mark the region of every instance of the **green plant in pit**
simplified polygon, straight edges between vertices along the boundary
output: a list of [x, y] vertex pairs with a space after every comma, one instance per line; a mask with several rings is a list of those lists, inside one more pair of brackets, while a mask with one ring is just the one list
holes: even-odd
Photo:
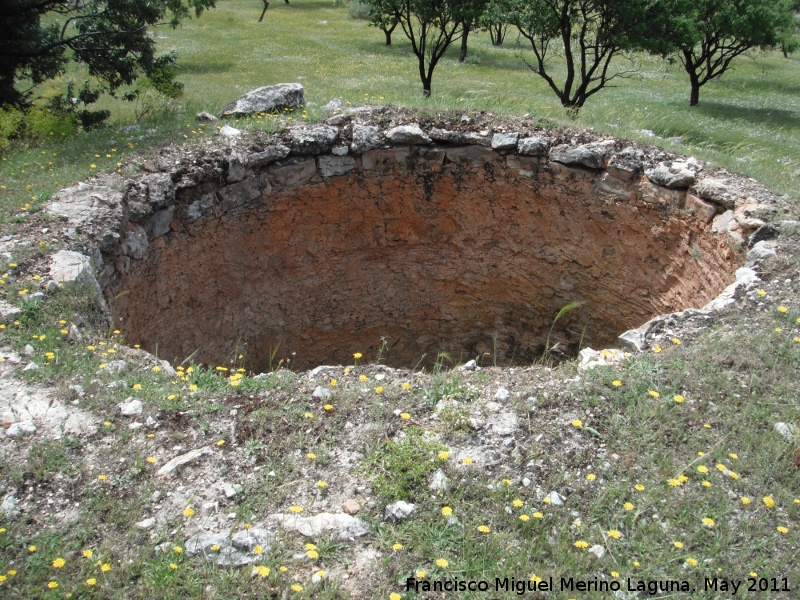
[[438, 453], [446, 450], [445, 446], [436, 440], [430, 438], [423, 428], [412, 426], [404, 430], [405, 436], [397, 441], [389, 441], [368, 456], [364, 462], [366, 474], [372, 478], [373, 489], [385, 504], [400, 500], [413, 500], [427, 491], [427, 479], [435, 470]]
[[572, 301], [561, 308], [556, 315], [548, 332], [544, 350], [542, 357], [542, 361], [546, 360], [550, 347], [551, 336], [556, 323], [565, 315], [584, 304], [584, 301]]

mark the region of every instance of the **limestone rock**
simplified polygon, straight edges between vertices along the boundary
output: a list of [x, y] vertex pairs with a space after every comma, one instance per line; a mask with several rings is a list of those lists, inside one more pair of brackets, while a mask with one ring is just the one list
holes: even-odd
[[140, 225], [136, 223], [128, 223], [123, 231], [119, 250], [122, 254], [134, 259], [142, 259], [146, 254], [149, 244], [146, 230]]
[[143, 409], [143, 405], [140, 400], [129, 397], [126, 401], [119, 404], [120, 413], [124, 416], [131, 416], [140, 415]]
[[497, 133], [493, 135], [491, 142], [491, 148], [496, 151], [501, 151], [512, 150], [516, 148], [520, 137], [519, 133]]
[[774, 425], [774, 430], [780, 435], [791, 442], [794, 439], [798, 432], [798, 428], [794, 425], [782, 422], [779, 422]]
[[507, 400], [511, 393], [505, 388], [501, 387], [495, 392], [494, 397], [495, 400], [503, 401]]
[[736, 195], [730, 183], [726, 180], [710, 177], [705, 177], [696, 182], [692, 188], [695, 194], [703, 199], [711, 201], [728, 209], [732, 209], [735, 207]]
[[251, 527], [250, 529], [239, 531], [232, 536], [231, 542], [235, 548], [242, 551], [251, 552], [258, 545], [262, 546], [265, 552], [268, 551], [274, 538], [274, 535], [262, 527]]
[[404, 125], [392, 128], [385, 133], [387, 139], [396, 144], [430, 144], [432, 140], [429, 136], [425, 134], [419, 126], [415, 125]]
[[223, 137], [232, 138], [239, 137], [242, 132], [238, 129], [228, 125], [224, 125], [223, 127], [218, 130], [218, 135]]
[[597, 544], [589, 548], [588, 552], [594, 555], [597, 559], [602, 559], [606, 552], [604, 546]]
[[751, 231], [763, 226], [765, 222], [755, 216], [761, 207], [753, 197], [749, 197], [741, 202], [737, 203], [734, 213], [734, 218], [745, 231]]
[[429, 135], [432, 141], [443, 142], [455, 145], [478, 145], [487, 147], [491, 145], [491, 140], [487, 137], [474, 132], [465, 132], [451, 131], [438, 128], [431, 128]]
[[294, 130], [291, 135], [291, 145], [292, 151], [298, 154], [310, 154], [315, 155], [328, 152], [338, 137], [339, 131], [337, 128], [326, 125], [322, 125], [311, 129]]
[[100, 295], [100, 289], [94, 275], [94, 271], [90, 258], [77, 252], [62, 250], [52, 256], [50, 270], [50, 280], [57, 284], [62, 284], [66, 287], [81, 288], [88, 288]]
[[349, 515], [353, 515], [357, 514], [360, 510], [361, 507], [357, 500], [352, 499], [348, 499], [342, 504], [342, 508], [343, 512]]
[[638, 186], [638, 194], [642, 201], [650, 204], [677, 209], [683, 207], [683, 195], [680, 191], [666, 188], [662, 186], [654, 184], [644, 179]]
[[244, 116], [259, 113], [272, 113], [276, 111], [281, 111], [285, 108], [297, 108], [304, 105], [304, 87], [298, 83], [282, 83], [258, 88], [238, 98], [226, 106], [221, 112], [221, 116]]
[[141, 521], [135, 523], [135, 527], [140, 530], [145, 531], [152, 529], [155, 525], [156, 519], [152, 517], [141, 520]]
[[269, 145], [264, 151], [247, 154], [243, 159], [243, 164], [248, 167], [255, 168], [270, 164], [287, 157], [292, 150], [287, 146], [282, 144]]
[[205, 111], [201, 111], [195, 115], [196, 119], [201, 122], [214, 122], [220, 120], [212, 114]]
[[9, 437], [21, 437], [21, 436], [35, 433], [37, 429], [32, 420], [27, 420], [25, 421], [17, 422], [10, 425], [6, 431], [6, 435]]
[[7, 521], [14, 521], [20, 516], [21, 512], [18, 507], [16, 497], [12, 494], [7, 494], [4, 498], [0, 508]]
[[355, 153], [360, 153], [380, 147], [383, 143], [379, 128], [375, 126], [367, 126], [354, 123], [352, 131], [352, 142], [349, 148]]
[[555, 491], [551, 491], [545, 498], [550, 500], [550, 504], [554, 506], [559, 506], [563, 505], [563, 498]]
[[435, 492], [442, 491], [447, 491], [449, 488], [449, 479], [446, 475], [442, 469], [437, 469], [432, 475], [429, 482], [429, 489]]
[[0, 324], [6, 324], [11, 323], [15, 320], [21, 315], [22, 311], [18, 308], [0, 299]]
[[534, 137], [530, 137], [519, 140], [517, 150], [520, 155], [527, 156], [542, 156], [546, 155], [550, 145], [549, 139], [544, 138]]
[[121, 218], [121, 204], [124, 197], [122, 193], [109, 187], [84, 183], [79, 183], [78, 185], [63, 189], [56, 194], [47, 209], [49, 214], [67, 219], [73, 227], [81, 227], [91, 222], [102, 222], [110, 226], [118, 225]]
[[173, 218], [175, 207], [171, 206], [158, 212], [150, 217], [145, 226], [145, 230], [151, 238], [157, 238], [169, 232], [170, 228], [170, 224]]
[[355, 159], [349, 156], [321, 156], [319, 159], [319, 172], [324, 177], [331, 177], [344, 175], [356, 168], [356, 163]]
[[583, 372], [599, 366], [607, 366], [619, 363], [624, 360], [624, 352], [616, 349], [606, 349], [599, 351], [589, 348], [585, 348], [579, 352], [578, 361], [578, 371]]
[[518, 420], [515, 413], [508, 411], [503, 411], [491, 416], [487, 421], [487, 427], [492, 434], [500, 436], [506, 436], [513, 435], [516, 431], [518, 427]]
[[385, 507], [385, 514], [384, 516], [385, 520], [392, 522], [400, 522], [409, 519], [416, 509], [416, 505], [403, 501], [398, 501]]
[[614, 142], [610, 140], [606, 141], [590, 143], [577, 146], [567, 145], [561, 145], [552, 149], [550, 153], [550, 160], [567, 165], [573, 165], [582, 166], [594, 169], [601, 169], [605, 167], [605, 159], [614, 146]]
[[711, 223], [714, 217], [717, 213], [717, 206], [698, 197], [692, 194], [687, 194], [685, 198], [685, 209], [695, 216], [697, 219], [706, 224]]
[[317, 398], [323, 400], [328, 399], [333, 394], [330, 390], [321, 386], [317, 386], [312, 393], [312, 397]]
[[746, 260], [745, 266], [751, 268], [758, 268], [762, 269], [774, 262], [777, 258], [777, 254], [774, 248], [774, 242], [763, 240], [754, 244], [749, 251]]
[[369, 526], [365, 521], [345, 513], [321, 513], [315, 516], [305, 517], [294, 514], [278, 514], [270, 515], [269, 520], [279, 523], [286, 530], [295, 531], [307, 537], [318, 538], [324, 534], [331, 532], [335, 532], [340, 540], [346, 540], [365, 535], [369, 533]]
[[212, 454], [213, 450], [208, 446], [204, 446], [173, 458], [165, 464], [158, 470], [157, 475], [162, 476], [162, 477], [170, 474], [179, 467], [195, 460], [203, 455]]
[[645, 171], [646, 176], [656, 184], [670, 189], [681, 188], [689, 188], [695, 181], [695, 172], [689, 169], [687, 163], [676, 161], [674, 162], [664, 162], [660, 163], [653, 168]]

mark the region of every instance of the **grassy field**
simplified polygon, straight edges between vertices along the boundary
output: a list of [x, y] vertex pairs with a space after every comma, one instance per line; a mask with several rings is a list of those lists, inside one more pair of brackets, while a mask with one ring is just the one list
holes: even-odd
[[[177, 30], [157, 30], [163, 49], [179, 52], [185, 96], [135, 123], [144, 106], [110, 103], [115, 121], [107, 128], [78, 134], [46, 120], [36, 125], [44, 138], [6, 148], [0, 166], [0, 233], [31, 238], [10, 263], [0, 256], [0, 299], [22, 309], [18, 319], [0, 326], [0, 384], [42, 386], [90, 414], [98, 433], [49, 439], [43, 434], [0, 441], [0, 496], [12, 492], [26, 511], [16, 521], [0, 516], [0, 595], [4, 598], [341, 598], [410, 599], [405, 578], [477, 580], [577, 577], [588, 583], [686, 581], [695, 591], [661, 594], [663, 598], [730, 598], [720, 581], [741, 581], [737, 597], [789, 599], [800, 589], [800, 445], [775, 433], [776, 422], [800, 424], [797, 373], [800, 368], [799, 232], [795, 232], [757, 291], [753, 290], [703, 332], [670, 339], [619, 364], [577, 376], [576, 364], [462, 371], [440, 364], [433, 372], [383, 371], [373, 355], [313, 376], [284, 370], [258, 377], [228, 365], [181, 364], [175, 374], [131, 355], [122, 333], [111, 330], [92, 299], [63, 289], [36, 300], [53, 240], [37, 232], [49, 225], [37, 212], [53, 191], [100, 171], [118, 169], [162, 144], [210, 136], [215, 129], [196, 124], [194, 111], [218, 112], [230, 99], [259, 85], [296, 80], [305, 84], [309, 120], [317, 119], [328, 100], [502, 113], [529, 113], [553, 123], [593, 128], [712, 160], [800, 199], [800, 57], [774, 54], [739, 60], [735, 70], [703, 89], [699, 108], [688, 107], [688, 84], [678, 65], [638, 56], [644, 75], [596, 95], [575, 122], [566, 120], [553, 95], [526, 69], [512, 35], [504, 48], [492, 48], [484, 34], [475, 35], [466, 65], [448, 57], [434, 74], [433, 99], [423, 99], [408, 44], [397, 34], [392, 48], [384, 47], [381, 33], [324, 0], [274, 1], [260, 25], [258, 0], [220, 0], [216, 9]], [[370, 524], [370, 534], [357, 543], [286, 533], [267, 549], [249, 549], [257, 569], [220, 567], [185, 555], [186, 539], [213, 524], [231, 535], [259, 526], [269, 514], [300, 508], [310, 515], [325, 505], [334, 513], [351, 496], [364, 502], [359, 516]], [[510, 444], [495, 444], [503, 460], [491, 465], [465, 449], [485, 449], [486, 436], [472, 422], [491, 420], [494, 409], [515, 415], [519, 426]], [[205, 445], [213, 452], [174, 480], [156, 476], [157, 470], [179, 453]], [[160, 427], [131, 429], [116, 405], [133, 396]], [[383, 506], [402, 497], [418, 505], [414, 518], [396, 524], [383, 520]], [[244, 484], [235, 498], [206, 495], [207, 486], [223, 477]], [[557, 599], [615, 597], [611, 592], [560, 591], [541, 596]], [[438, 468], [450, 479], [449, 490], [429, 491], [428, 478]], [[141, 531], [135, 523], [157, 513], [158, 534]], [[460, 594], [450, 597], [518, 597], [509, 592]], [[318, 385], [330, 393], [328, 408], [311, 394]], [[491, 407], [501, 386], [510, 392], [500, 409]], [[342, 449], [358, 457], [346, 467], [337, 462]], [[121, 357], [129, 364], [119, 373], [107, 364]], [[14, 367], [11, 352], [28, 355]], [[716, 580], [717, 589], [704, 590], [706, 579]], [[40, 368], [20, 372], [29, 359]], [[239, 126], [281, 126], [242, 121]], [[556, 489], [565, 504], [551, 502]], [[75, 322], [82, 338], [69, 334]]]
[[[217, 8], [175, 30], [163, 28], [155, 32], [163, 51], [177, 51], [185, 90], [183, 99], [165, 105], [149, 100], [138, 105], [107, 100], [101, 104], [115, 113], [113, 127], [88, 133], [49, 132], [47, 122], [39, 125], [45, 139], [32, 144], [21, 144], [4, 152], [0, 171], [0, 210], [6, 219], [27, 202], [34, 206], [59, 188], [99, 170], [113, 168], [128, 153], [199, 135], [192, 115], [199, 110], [218, 112], [227, 102], [257, 86], [296, 80], [305, 85], [310, 119], [319, 118], [319, 108], [335, 97], [347, 102], [414, 106], [435, 110], [447, 109], [533, 115], [553, 122], [591, 128], [703, 158], [766, 183], [775, 190], [800, 199], [800, 55], [796, 53], [787, 59], [775, 51], [737, 60], [733, 70], [703, 88], [699, 107], [688, 107], [689, 81], [679, 65], [648, 56], [633, 57], [643, 75], [621, 81], [590, 99], [576, 121], [567, 120], [553, 93], [523, 64], [530, 52], [510, 33], [503, 48], [492, 47], [486, 34], [472, 34], [469, 57], [463, 65], [457, 62], [457, 48], [453, 48], [434, 73], [432, 98], [424, 100], [409, 43], [396, 31], [392, 47], [383, 45], [383, 33], [362, 21], [349, 18], [346, 8], [324, 0], [298, 0], [289, 5], [274, 1], [261, 24], [257, 22], [262, 6], [254, 0], [220, 0]], [[134, 123], [145, 112], [140, 132], [121, 129]]]

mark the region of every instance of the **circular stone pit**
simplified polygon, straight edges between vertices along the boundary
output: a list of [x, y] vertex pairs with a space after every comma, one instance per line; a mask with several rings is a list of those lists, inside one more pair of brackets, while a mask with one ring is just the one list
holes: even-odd
[[[660, 314], [706, 305], [728, 285], [744, 259], [747, 234], [759, 226], [752, 199], [733, 197], [724, 183], [706, 174], [702, 164], [615, 140], [572, 139], [556, 132], [528, 129], [499, 133], [404, 125], [375, 126], [363, 112], [338, 115], [322, 125], [284, 130], [279, 134], [213, 142], [180, 157], [173, 148], [143, 163], [141, 173], [125, 181], [87, 183], [60, 192], [50, 212], [74, 220], [81, 206], [92, 210], [92, 220], [73, 224], [93, 240], [95, 270], [115, 324], [128, 339], [164, 359], [223, 364], [242, 353], [247, 368], [263, 372], [289, 359], [292, 367], [351, 362], [355, 351], [399, 367], [434, 361], [442, 351], [454, 362], [477, 358], [500, 364], [528, 363], [545, 355], [547, 347], [571, 356], [581, 347], [617, 346], [617, 335]], [[572, 302], [581, 305], [556, 320], [557, 313]]]

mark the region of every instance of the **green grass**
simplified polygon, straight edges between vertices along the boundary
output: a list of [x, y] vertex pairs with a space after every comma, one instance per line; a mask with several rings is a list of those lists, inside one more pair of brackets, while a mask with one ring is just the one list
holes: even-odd
[[[140, 105], [106, 99], [99, 104], [115, 113], [113, 125], [99, 131], [48, 135], [46, 122], [39, 125], [45, 139], [5, 150], [0, 167], [0, 209], [3, 220], [24, 218], [23, 205], [33, 210], [58, 189], [101, 170], [113, 170], [133, 152], [145, 152], [164, 143], [197, 137], [203, 129], [194, 122], [193, 114], [201, 109], [216, 112], [235, 97], [259, 86], [295, 80], [304, 84], [310, 120], [320, 117], [320, 108], [334, 97], [353, 104], [370, 103], [420, 107], [429, 110], [488, 111], [503, 114], [528, 114], [556, 123], [590, 128], [703, 158], [766, 183], [776, 191], [800, 198], [800, 77], [800, 53], [784, 59], [779, 52], [759, 53], [737, 60], [732, 70], [703, 88], [699, 107], [688, 107], [688, 81], [679, 64], [647, 56], [633, 57], [642, 77], [620, 80], [590, 99], [576, 121], [567, 119], [553, 92], [523, 64], [529, 53], [513, 34], [500, 49], [490, 45], [487, 33], [471, 34], [470, 54], [465, 64], [457, 63], [457, 48], [452, 49], [434, 73], [432, 99], [423, 99], [410, 44], [396, 31], [392, 47], [384, 46], [382, 32], [348, 16], [345, 7], [335, 7], [327, 0], [300, 0], [289, 5], [274, 2], [261, 24], [256, 22], [262, 6], [249, 0], [222, 0], [214, 10], [175, 29], [162, 28], [156, 31], [162, 50], [178, 52], [185, 92], [182, 100], [162, 105], [151, 101], [152, 111], [137, 132], [124, 129], [143, 111]], [[49, 83], [44, 92], [49, 93], [63, 81]]]

